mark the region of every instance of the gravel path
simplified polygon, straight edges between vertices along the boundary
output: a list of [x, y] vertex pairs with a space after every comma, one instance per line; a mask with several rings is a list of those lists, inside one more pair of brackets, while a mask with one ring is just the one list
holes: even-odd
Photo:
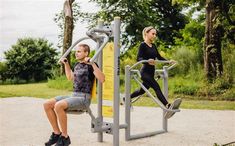
[[[195, 110], [183, 109], [168, 121], [168, 133], [157, 135], [152, 137], [129, 141], [125, 141], [125, 130], [120, 130], [120, 146], [213, 146], [214, 142], [220, 145], [235, 141], [235, 111], [204, 110]], [[45, 141], [46, 141], [51, 133], [51, 129], [45, 115], [42, 105], [45, 99], [26, 97], [18, 97], [14, 98], [0, 98], [0, 146], [43, 146]], [[72, 142], [71, 146], [112, 146], [112, 136], [110, 135], [104, 134], [104, 143], [97, 142], [97, 134], [90, 132], [90, 118], [88, 114], [83, 114], [81, 115], [68, 115], [68, 131]], [[132, 113], [132, 133], [135, 134], [142, 132], [151, 132], [155, 129], [160, 130], [162, 123], [161, 117], [163, 112], [159, 108], [141, 107], [134, 107]], [[124, 109], [122, 106], [120, 111], [121, 117], [120, 124], [124, 124]], [[96, 113], [96, 105], [92, 103], [91, 107], [94, 113]]]

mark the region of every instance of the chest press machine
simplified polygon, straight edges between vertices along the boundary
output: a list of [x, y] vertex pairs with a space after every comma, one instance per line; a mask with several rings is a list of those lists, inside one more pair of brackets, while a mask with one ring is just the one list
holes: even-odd
[[120, 98], [119, 91], [119, 78], [120, 66], [119, 68], [120, 62], [119, 58], [120, 54], [120, 50], [119, 46], [120, 42], [120, 26], [121, 24], [120, 17], [115, 17], [114, 19], [114, 23], [111, 27], [109, 26], [104, 26], [102, 19], [98, 21], [98, 26], [95, 28], [90, 29], [87, 33], [86, 33], [88, 37], [85, 37], [81, 38], [74, 43], [62, 56], [59, 60], [58, 62], [59, 62], [69, 54], [73, 49], [76, 45], [85, 40], [90, 39], [96, 42], [96, 52], [94, 56], [90, 59], [90, 63], [91, 62], [97, 61], [99, 67], [102, 71], [103, 61], [103, 50], [107, 43], [109, 42], [110, 38], [113, 38], [114, 49], [113, 50], [114, 58], [113, 63], [113, 76], [112, 74], [113, 79], [112, 79], [115, 83], [112, 88], [113, 88], [113, 98], [112, 96], [113, 102], [113, 121], [112, 123], [103, 121], [103, 109], [102, 111], [103, 104], [102, 91], [102, 87], [101, 83], [98, 82], [97, 94], [97, 117], [94, 116], [89, 106], [87, 109], [79, 111], [71, 111], [67, 113], [72, 114], [81, 114], [85, 112], [87, 112], [90, 116], [92, 121], [91, 122], [91, 131], [95, 133], [98, 133], [98, 141], [101, 142], [103, 141], [103, 132], [114, 135], [113, 136], [113, 145], [115, 146], [119, 146], [119, 128], [120, 130], [119, 121], [119, 102]]

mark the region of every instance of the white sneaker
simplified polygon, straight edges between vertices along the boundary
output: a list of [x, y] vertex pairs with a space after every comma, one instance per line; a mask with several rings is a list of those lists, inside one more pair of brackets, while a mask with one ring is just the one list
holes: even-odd
[[[182, 101], [180, 98], [178, 98], [171, 104], [172, 105], [168, 108], [172, 110], [173, 109], [178, 109]], [[176, 112], [168, 111], [167, 111], [164, 116], [167, 120], [168, 119], [172, 117], [175, 113]]]

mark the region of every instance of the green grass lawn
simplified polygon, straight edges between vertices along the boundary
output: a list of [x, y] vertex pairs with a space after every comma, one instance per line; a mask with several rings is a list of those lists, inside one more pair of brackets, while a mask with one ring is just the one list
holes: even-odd
[[[233, 101], [217, 101], [201, 100], [197, 100], [183, 99], [182, 101], [181, 108], [188, 109], [202, 109], [219, 110], [235, 110], [235, 102]], [[151, 98], [147, 97], [144, 97], [135, 102], [134, 105], [137, 106], [156, 106], [156, 105]], [[171, 102], [174, 100], [172, 99], [168, 100]]]
[[11, 85], [0, 85], [0, 98], [7, 97], [19, 97], [23, 96], [32, 97], [45, 98], [49, 98], [53, 97], [57, 95], [62, 95], [71, 94], [71, 91], [66, 90], [62, 90], [50, 88], [47, 85], [47, 83], [35, 83], [33, 84], [29, 84]]
[[[47, 87], [47, 83], [34, 83], [36, 84], [32, 84], [12, 85], [0, 85], [0, 98], [13, 97], [20, 97], [25, 96], [29, 97], [46, 98], [50, 98], [59, 95], [70, 95], [72, 91], [66, 90], [61, 90]], [[235, 110], [235, 102], [233, 101], [217, 101], [201, 100], [197, 100], [183, 99], [182, 103], [181, 108], [190, 109], [202, 109], [221, 110]], [[133, 105], [140, 106], [156, 106], [156, 104], [151, 99], [147, 97], [143, 97]], [[173, 99], [170, 99], [171, 103]]]

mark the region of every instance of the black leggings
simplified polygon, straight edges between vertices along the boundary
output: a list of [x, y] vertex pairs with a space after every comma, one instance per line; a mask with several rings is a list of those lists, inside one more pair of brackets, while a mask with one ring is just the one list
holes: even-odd
[[[168, 102], [162, 92], [159, 85], [154, 78], [154, 77], [155, 76], [151, 75], [145, 73], [142, 73], [141, 76], [142, 81], [143, 79], [143, 84], [148, 90], [150, 87], [154, 89], [155, 93], [160, 101], [166, 106], [168, 103]], [[132, 98], [134, 98], [141, 95], [145, 93], [145, 92], [141, 87], [140, 89], [133, 92], [130, 96]]]

